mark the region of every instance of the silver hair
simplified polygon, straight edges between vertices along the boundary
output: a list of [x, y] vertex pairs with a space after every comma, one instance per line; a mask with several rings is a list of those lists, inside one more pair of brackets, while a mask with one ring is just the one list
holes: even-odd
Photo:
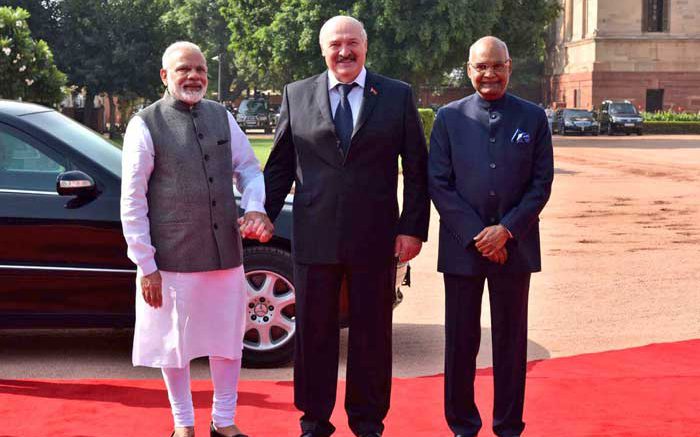
[[168, 62], [171, 55], [176, 51], [184, 49], [188, 50], [195, 51], [202, 53], [202, 52], [199, 46], [191, 42], [187, 41], [177, 41], [168, 46], [164, 52], [162, 58], [162, 69], [167, 70], [168, 66]]
[[489, 41], [493, 42], [502, 47], [505, 51], [507, 59], [510, 59], [509, 52], [507, 45], [505, 42], [498, 38], [493, 36], [484, 36], [472, 44], [469, 49], [469, 61], [471, 62], [472, 57], [477, 45], [484, 42]]
[[331, 23], [340, 19], [347, 19], [357, 24], [361, 27], [361, 35], [364, 41], [367, 42], [367, 33], [362, 22], [353, 17], [349, 16], [342, 15], [338, 15], [331, 18], [326, 21], [322, 26], [319, 32], [319, 44], [322, 45], [322, 36], [327, 29], [333, 23]]

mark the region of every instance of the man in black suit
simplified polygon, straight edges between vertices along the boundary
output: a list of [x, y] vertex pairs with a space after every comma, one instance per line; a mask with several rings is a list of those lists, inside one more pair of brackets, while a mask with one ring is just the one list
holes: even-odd
[[468, 74], [477, 93], [447, 105], [438, 112], [432, 133], [429, 163], [429, 186], [431, 197], [441, 217], [438, 268], [444, 275], [446, 298], [445, 409], [448, 425], [456, 436], [476, 436], [482, 424], [474, 399], [473, 381], [480, 342], [480, 313], [484, 282], [488, 280], [492, 324], [494, 379], [494, 432], [501, 437], [519, 436], [524, 429], [523, 412], [527, 350], [527, 308], [530, 274], [540, 270], [539, 215], [550, 195], [553, 178], [553, 157], [551, 137], [545, 112], [536, 105], [506, 93], [512, 65], [506, 44], [495, 37], [483, 37], [470, 48]]
[[[367, 36], [362, 24], [349, 16], [330, 18], [321, 29], [318, 39], [329, 71], [285, 86], [273, 151], [265, 168], [266, 208], [272, 219], [276, 218], [293, 181], [295, 185], [293, 212], [293, 248], [296, 303], [295, 405], [302, 411], [301, 428], [303, 437], [327, 437], [336, 430], [329, 420], [335, 403], [339, 353], [339, 291], [344, 277], [349, 286], [349, 342], [345, 406], [352, 431], [359, 436], [380, 436], [389, 406], [391, 382], [391, 359], [392, 300], [397, 258], [404, 262], [417, 255], [427, 237], [429, 214], [427, 187], [427, 150], [412, 91], [408, 85], [367, 71], [364, 66], [367, 49]], [[402, 159], [403, 186], [403, 209], [400, 215], [397, 200], [398, 157]]]

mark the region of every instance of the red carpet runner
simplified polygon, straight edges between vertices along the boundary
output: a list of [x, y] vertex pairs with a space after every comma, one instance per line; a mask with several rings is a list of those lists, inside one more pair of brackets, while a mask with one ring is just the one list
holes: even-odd
[[[525, 437], [621, 437], [700, 436], [700, 339], [682, 342], [652, 345], [638, 348], [541, 361], [529, 363], [525, 420], [527, 424]], [[171, 421], [166, 394], [162, 381], [144, 380], [0, 380], [0, 437], [115, 437], [120, 436], [167, 437], [170, 433]], [[419, 378], [394, 380], [391, 410], [387, 422], [385, 437], [404, 436], [450, 436], [442, 415], [443, 376]], [[238, 421], [241, 427], [253, 437], [298, 436], [298, 415], [292, 403], [292, 386], [290, 382], [243, 381], [240, 386]], [[209, 381], [194, 381], [193, 387], [198, 437], [208, 436], [209, 411], [212, 393]], [[490, 369], [482, 369], [478, 374], [476, 383], [477, 399], [484, 421], [481, 437], [491, 436], [490, 415], [492, 404], [492, 381]], [[345, 421], [342, 399], [344, 388], [341, 382], [334, 421], [338, 428], [337, 437], [351, 436]]]

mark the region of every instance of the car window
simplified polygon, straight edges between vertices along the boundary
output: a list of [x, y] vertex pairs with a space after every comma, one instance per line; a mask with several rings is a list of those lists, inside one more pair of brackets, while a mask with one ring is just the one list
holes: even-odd
[[63, 142], [68, 144], [76, 150], [84, 155], [116, 176], [121, 176], [121, 150], [101, 136], [83, 125], [55, 111], [45, 111], [22, 116], [23, 120], [49, 133]]
[[55, 192], [57, 176], [65, 170], [64, 164], [48, 156], [16, 132], [11, 131], [8, 127], [0, 126], [0, 189], [51, 192]]
[[610, 105], [610, 112], [616, 114], [638, 114], [635, 106], [631, 104], [627, 103], [614, 103]]
[[589, 118], [593, 115], [588, 111], [584, 110], [577, 110], [567, 109], [569, 110], [565, 110], [565, 116], [570, 117], [576, 117]]
[[265, 100], [243, 100], [240, 105], [239, 112], [246, 114], [254, 115], [259, 113], [263, 113], [267, 111], [266, 104]]

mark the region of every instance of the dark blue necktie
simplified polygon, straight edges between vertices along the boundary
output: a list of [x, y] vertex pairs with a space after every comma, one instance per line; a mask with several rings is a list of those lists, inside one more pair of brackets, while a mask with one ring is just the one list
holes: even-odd
[[352, 110], [348, 98], [348, 96], [352, 89], [357, 86], [356, 82], [351, 84], [338, 84], [337, 88], [340, 95], [340, 101], [335, 113], [334, 122], [337, 136], [340, 141], [340, 145], [344, 155], [346, 155], [350, 146], [351, 138], [353, 130], [353, 121]]

